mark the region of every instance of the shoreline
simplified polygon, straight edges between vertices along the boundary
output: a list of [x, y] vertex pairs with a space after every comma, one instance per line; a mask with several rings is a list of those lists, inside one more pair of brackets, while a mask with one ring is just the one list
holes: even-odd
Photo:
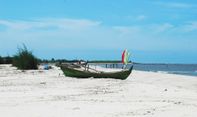
[[[149, 70], [151, 71], [141, 70], [135, 70], [138, 71], [147, 72], [158, 73], [165, 74], [178, 75], [192, 77], [196, 77], [197, 79], [197, 74], [188, 74], [191, 72], [187, 73], [189, 72], [177, 71], [153, 71]], [[197, 72], [196, 70], [195, 72]]]
[[0, 65], [0, 115], [6, 117], [20, 116], [21, 117], [44, 117], [42, 116], [52, 117], [56, 116], [61, 117], [69, 116], [76, 117], [80, 116], [89, 117], [102, 117], [106, 116], [111, 117], [128, 117], [133, 116], [140, 117], [138, 116], [165, 117], [178, 117], [182, 116], [193, 117], [197, 116], [197, 77], [179, 75], [139, 71], [134, 70], [131, 74], [128, 79], [124, 80], [108, 79], [95, 79], [91, 78], [85, 79], [81, 79], [65, 77], [60, 69], [56, 67], [49, 70], [31, 70], [25, 71], [17, 70], [13, 67]]

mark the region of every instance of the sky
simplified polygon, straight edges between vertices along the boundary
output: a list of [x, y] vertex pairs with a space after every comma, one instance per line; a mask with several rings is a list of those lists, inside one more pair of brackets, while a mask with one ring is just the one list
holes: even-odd
[[197, 63], [197, 0], [0, 0], [0, 56], [14, 55], [21, 46], [25, 44], [30, 51], [39, 58], [46, 59], [56, 58], [54, 59], [73, 59], [96, 60], [120, 60], [122, 51], [126, 49], [130, 51], [131, 55], [130, 59], [135, 62], [148, 63]]

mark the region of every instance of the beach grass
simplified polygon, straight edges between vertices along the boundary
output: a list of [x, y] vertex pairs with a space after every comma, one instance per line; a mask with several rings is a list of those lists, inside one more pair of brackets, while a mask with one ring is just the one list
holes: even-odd
[[24, 48], [18, 48], [18, 52], [16, 54], [15, 56], [14, 54], [13, 61], [12, 65], [17, 67], [19, 69], [25, 70], [34, 69], [38, 69], [38, 60], [33, 54], [31, 51], [30, 52], [24, 44], [23, 47]]

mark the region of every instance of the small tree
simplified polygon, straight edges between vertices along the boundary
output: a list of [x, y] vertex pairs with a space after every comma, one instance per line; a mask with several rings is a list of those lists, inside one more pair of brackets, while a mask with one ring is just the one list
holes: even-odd
[[53, 57], [51, 60], [52, 63], [55, 63], [55, 59]]
[[25, 45], [23, 45], [23, 48], [18, 48], [18, 52], [13, 58], [13, 66], [15, 66], [19, 69], [25, 70], [34, 69], [38, 69], [37, 64], [38, 66], [38, 59], [33, 55], [31, 51], [28, 51]]

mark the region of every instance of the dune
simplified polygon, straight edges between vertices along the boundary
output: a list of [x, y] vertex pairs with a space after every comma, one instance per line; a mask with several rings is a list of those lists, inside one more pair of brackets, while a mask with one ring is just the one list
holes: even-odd
[[197, 77], [179, 75], [163, 73], [159, 73], [139, 71], [134, 70], [127, 80], [105, 79], [95, 79], [91, 78], [87, 79], [81, 79], [65, 77], [60, 69], [60, 68], [53, 66], [53, 69], [47, 70], [32, 70], [24, 71], [18, 70], [10, 65], [0, 65], [0, 116], [5, 117], [80, 117], [129, 117], [133, 116], [139, 117], [143, 116], [150, 117], [197, 117]]

